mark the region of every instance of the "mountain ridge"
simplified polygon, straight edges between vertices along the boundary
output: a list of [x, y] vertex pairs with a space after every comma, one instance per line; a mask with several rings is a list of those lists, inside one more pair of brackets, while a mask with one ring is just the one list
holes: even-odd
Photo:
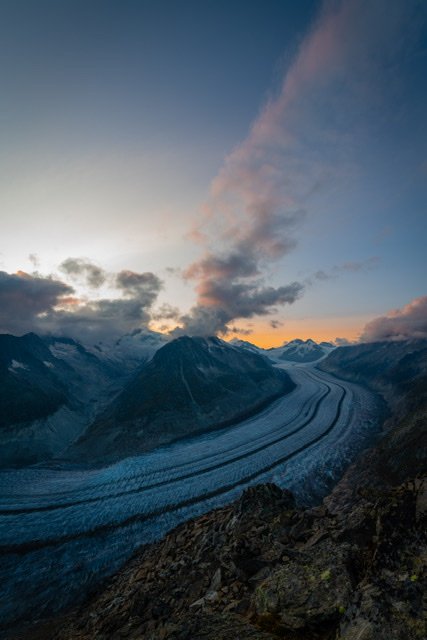
[[75, 451], [81, 454], [90, 449], [92, 455], [101, 448], [96, 440], [102, 436], [110, 442], [107, 448], [113, 455], [119, 439], [122, 452], [126, 451], [129, 455], [138, 450], [142, 451], [184, 437], [212, 429], [225, 427], [251, 415], [281, 395], [292, 390], [295, 386], [285, 372], [274, 368], [270, 362], [262, 356], [229, 344], [215, 337], [205, 338], [183, 336], [168, 343], [158, 351], [148, 363], [141, 368], [115, 401], [93, 424], [76, 444]]

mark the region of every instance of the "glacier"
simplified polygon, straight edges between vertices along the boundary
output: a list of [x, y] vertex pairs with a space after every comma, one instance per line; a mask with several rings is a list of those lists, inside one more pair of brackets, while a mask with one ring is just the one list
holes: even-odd
[[377, 396], [358, 385], [340, 380], [310, 364], [287, 364], [276, 365], [287, 370], [297, 387], [251, 418], [230, 427], [187, 438], [101, 468], [85, 468], [60, 462], [0, 471], [0, 615], [4, 628], [52, 614], [83, 599], [104, 579], [116, 571], [138, 548], [155, 540], [180, 523], [233, 500], [249, 485], [269, 481], [292, 490], [301, 504], [309, 505], [321, 499], [359, 451], [371, 444], [378, 435], [381, 423], [381, 404]]

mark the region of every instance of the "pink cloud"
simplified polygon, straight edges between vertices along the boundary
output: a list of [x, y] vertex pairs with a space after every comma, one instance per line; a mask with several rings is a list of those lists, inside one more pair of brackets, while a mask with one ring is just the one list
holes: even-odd
[[[296, 246], [296, 232], [308, 214], [311, 195], [325, 184], [333, 183], [354, 172], [353, 148], [355, 143], [348, 130], [354, 130], [353, 118], [370, 109], [372, 96], [376, 101], [380, 90], [379, 69], [388, 63], [397, 46], [407, 10], [406, 3], [390, 3], [385, 0], [345, 0], [325, 2], [319, 17], [302, 43], [284, 78], [278, 95], [266, 104], [254, 122], [245, 140], [227, 156], [218, 174], [212, 182], [209, 201], [204, 205], [202, 220], [197, 222], [192, 232], [192, 238], [206, 247], [203, 255], [185, 271], [184, 277], [196, 280], [197, 303], [184, 322], [184, 327], [190, 328], [188, 319], [197, 316], [205, 321], [207, 308], [214, 310], [224, 332], [227, 322], [240, 317], [248, 317], [249, 293], [266, 291], [262, 276], [270, 270], [271, 264], [287, 255]], [[245, 316], [230, 316], [230, 291], [244, 293]], [[301, 284], [298, 296], [280, 296], [262, 295], [262, 300], [275, 299], [275, 304], [292, 303], [302, 292]], [[274, 306], [254, 304], [254, 313], [267, 314], [274, 310]], [[232, 313], [238, 313], [240, 308], [236, 303]]]
[[375, 319], [367, 324], [364, 329], [361, 338], [361, 342], [371, 342], [387, 340], [404, 340], [414, 338], [423, 338], [427, 339], [427, 296], [422, 296], [415, 299], [400, 309], [393, 310], [384, 316]]

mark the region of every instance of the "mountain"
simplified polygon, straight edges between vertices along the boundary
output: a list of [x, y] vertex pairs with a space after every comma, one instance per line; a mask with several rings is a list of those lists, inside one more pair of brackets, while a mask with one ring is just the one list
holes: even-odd
[[251, 343], [248, 341], [243, 340], [235, 338], [234, 338], [228, 343], [234, 346], [243, 348], [257, 354], [262, 354], [264, 350]]
[[402, 341], [369, 343], [337, 348], [327, 358], [317, 365], [321, 369], [344, 379], [366, 385], [382, 395], [389, 408], [389, 417], [384, 426], [385, 433], [376, 451], [375, 462], [371, 461], [380, 471], [382, 476], [394, 482], [403, 481], [410, 473], [415, 474], [424, 470], [427, 465], [427, 431], [425, 427], [427, 419], [427, 339], [413, 339]]
[[332, 343], [327, 341], [323, 341], [319, 343], [319, 346], [326, 348], [333, 349], [337, 346]]
[[264, 357], [245, 349], [231, 345], [217, 338], [180, 337], [161, 348], [147, 365], [142, 367], [119, 395], [95, 421], [70, 451], [73, 458], [99, 459], [105, 461], [131, 455], [183, 437], [212, 429], [223, 427], [243, 419], [277, 397], [292, 390], [295, 386], [285, 372], [275, 368]]
[[392, 342], [388, 341], [371, 343], [365, 343], [337, 348], [317, 366], [323, 370], [349, 381], [366, 384], [383, 395], [387, 402], [391, 404], [393, 409], [403, 395], [408, 403], [409, 397], [419, 401], [426, 390], [427, 376], [427, 339], [413, 339]]
[[138, 329], [130, 333], [110, 341], [103, 341], [90, 345], [85, 345], [87, 351], [93, 353], [96, 357], [114, 368], [120, 368], [122, 372], [132, 373], [136, 368], [149, 361], [157, 351], [169, 341], [168, 337], [160, 333], [144, 329]]
[[323, 342], [318, 344], [310, 338], [305, 341], [300, 339], [294, 339], [280, 347], [267, 350], [266, 353], [270, 358], [276, 361], [285, 361], [301, 363], [308, 363], [316, 361], [326, 356], [335, 348], [331, 343]]
[[111, 342], [84, 346], [72, 338], [53, 336], [38, 336], [32, 332], [21, 337], [0, 333], [0, 467], [30, 464], [48, 460], [61, 454], [86, 428], [124, 386], [137, 368], [150, 360], [153, 355], [168, 340], [160, 334], [146, 330], [139, 330]]
[[80, 413], [80, 403], [73, 396], [71, 389], [76, 381], [75, 373], [66, 363], [54, 357], [49, 348], [37, 335], [31, 333], [20, 337], [4, 334], [0, 335], [0, 466], [10, 466], [33, 463], [48, 458], [66, 446], [82, 430], [82, 421]]
[[68, 338], [42, 337], [30, 333], [21, 337], [5, 334], [0, 334], [0, 467], [30, 464], [45, 461], [60, 454], [72, 441], [76, 439], [93, 419], [108, 398], [117, 393], [124, 384], [124, 376], [119, 369], [99, 359], [74, 340]]
[[56, 337], [49, 336], [41, 338], [43, 343], [48, 346], [50, 353], [58, 360], [63, 362], [78, 375], [79, 378], [85, 380], [86, 385], [93, 387], [94, 391], [98, 389], [113, 379], [123, 377], [123, 372], [120, 366], [110, 358], [100, 357], [95, 352], [79, 343], [73, 339], [65, 337]]
[[0, 335], [0, 429], [4, 430], [16, 425], [30, 421], [47, 417], [68, 402], [68, 393], [66, 387], [61, 381], [56, 368], [60, 370], [63, 376], [66, 365], [56, 362], [49, 349], [37, 335], [31, 333], [21, 337], [4, 334]]

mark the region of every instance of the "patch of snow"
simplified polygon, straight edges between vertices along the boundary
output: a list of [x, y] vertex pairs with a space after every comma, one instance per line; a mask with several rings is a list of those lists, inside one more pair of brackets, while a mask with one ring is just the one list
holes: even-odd
[[77, 350], [77, 346], [73, 344], [63, 343], [58, 341], [48, 347], [50, 351], [54, 357], [65, 359], [70, 356], [76, 354]]
[[8, 368], [9, 371], [15, 374], [17, 370], [21, 369], [29, 371], [29, 367], [23, 363], [18, 361], [14, 359], [12, 359], [11, 364]]

